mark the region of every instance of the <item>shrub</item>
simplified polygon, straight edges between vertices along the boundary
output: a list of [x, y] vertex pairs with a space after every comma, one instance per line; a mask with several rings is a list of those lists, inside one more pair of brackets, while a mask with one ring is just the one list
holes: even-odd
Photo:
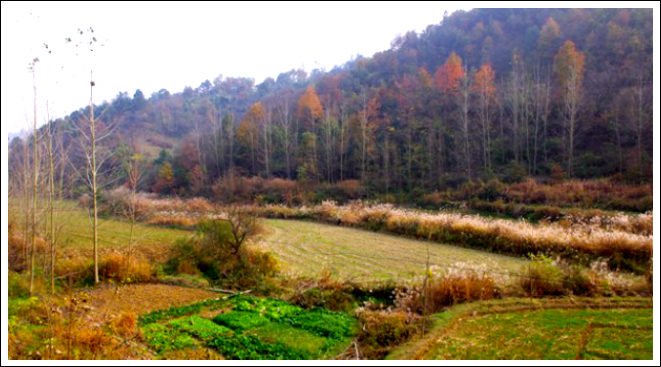
[[245, 247], [245, 240], [257, 234], [260, 229], [259, 224], [255, 219], [248, 217], [244, 214], [232, 216], [227, 220], [208, 220], [200, 222], [197, 228], [197, 236], [191, 239], [177, 241], [171, 248], [169, 257], [165, 265], [165, 270], [171, 274], [185, 273], [202, 274], [214, 284], [231, 288], [240, 289], [259, 286], [269, 288], [264, 281], [278, 273], [278, 264], [275, 258], [268, 253]]
[[26, 245], [23, 238], [19, 237], [16, 231], [16, 224], [10, 221], [8, 225], [8, 260], [9, 270], [16, 272], [21, 272], [27, 269], [26, 249]]
[[56, 278], [60, 279], [61, 281], [71, 287], [76, 286], [84, 286], [93, 284], [94, 279], [93, 276], [93, 263], [88, 259], [84, 257], [70, 257], [56, 262], [55, 271]]
[[99, 274], [100, 278], [117, 282], [128, 283], [147, 282], [153, 280], [154, 276], [154, 271], [150, 263], [138, 259], [133, 257], [129, 260], [128, 256], [115, 252], [104, 256], [99, 263]]
[[531, 297], [554, 296], [565, 295], [565, 283], [563, 274], [550, 258], [543, 256], [530, 255], [531, 261], [528, 265], [526, 265], [522, 274], [519, 279], [521, 288], [525, 294]]
[[25, 274], [19, 274], [10, 269], [8, 277], [8, 294], [9, 298], [22, 298], [30, 296], [29, 287], [29, 277]]
[[407, 341], [420, 332], [421, 318], [413, 314], [399, 311], [373, 311], [361, 308], [356, 313], [360, 324], [358, 336], [358, 343], [364, 358], [369, 359], [383, 359], [394, 347]]
[[138, 332], [137, 327], [137, 317], [135, 313], [122, 312], [117, 316], [110, 321], [110, 326], [114, 333], [126, 338], [136, 334]]
[[318, 307], [320, 307], [335, 311], [349, 311], [355, 308], [356, 301], [353, 294], [355, 287], [348, 283], [332, 279], [329, 271], [323, 271], [319, 280], [305, 279], [299, 280], [295, 286], [295, 291], [289, 299], [291, 303], [308, 309]]
[[476, 269], [461, 263], [456, 263], [448, 271], [443, 271], [434, 267], [430, 269], [426, 284], [418, 284], [397, 290], [395, 297], [395, 304], [399, 310], [421, 314], [430, 314], [439, 312], [448, 307], [461, 303], [480, 300], [490, 300], [499, 294], [494, 278], [486, 272], [486, 269]]

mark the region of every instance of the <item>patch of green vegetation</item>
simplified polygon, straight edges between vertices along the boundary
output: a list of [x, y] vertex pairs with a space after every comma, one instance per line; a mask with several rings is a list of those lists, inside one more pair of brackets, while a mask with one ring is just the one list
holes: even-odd
[[[192, 341], [198, 340], [207, 346], [216, 350], [228, 359], [318, 359], [334, 356], [341, 352], [356, 334], [357, 322], [347, 314], [319, 309], [308, 311], [279, 300], [257, 298], [240, 295], [225, 299], [207, 300], [194, 304], [151, 313], [140, 317], [140, 322], [149, 345], [159, 354], [190, 347]], [[230, 311], [216, 316], [212, 321], [196, 315], [203, 310], [214, 310], [222, 307], [232, 307]], [[163, 324], [158, 322], [170, 320]]]
[[196, 340], [186, 333], [165, 325], [154, 323], [141, 328], [145, 339], [151, 348], [160, 353], [188, 348], [196, 345]]
[[266, 298], [259, 298], [243, 296], [238, 296], [231, 298], [234, 305], [233, 311], [238, 311], [253, 312], [265, 317], [273, 321], [278, 321], [286, 318], [290, 318], [303, 312], [303, 309], [283, 301]]
[[210, 299], [186, 306], [174, 307], [164, 310], [159, 310], [146, 314], [140, 316], [138, 321], [140, 325], [145, 325], [154, 323], [173, 318], [196, 314], [205, 309], [215, 310], [227, 306], [229, 303], [227, 298], [218, 298], [216, 299]]
[[566, 300], [559, 299], [528, 302], [517, 300], [486, 302], [459, 306], [438, 315], [430, 332], [422, 339], [405, 344], [389, 355], [388, 359], [468, 359], [475, 360], [508, 359], [651, 359], [653, 354], [653, 343], [652, 330], [653, 318], [651, 304], [643, 299]]
[[257, 337], [249, 335], [236, 335], [232, 337], [222, 337], [216, 338], [208, 342], [208, 346], [215, 348], [226, 358], [230, 359], [247, 360], [289, 360], [310, 359], [310, 354], [294, 350], [288, 347], [278, 343], [266, 343]]
[[169, 321], [167, 325], [180, 331], [185, 332], [205, 341], [209, 341], [221, 337], [229, 337], [235, 334], [233, 331], [210, 320], [196, 316], [192, 316], [184, 318]]
[[232, 312], [221, 314], [213, 318], [213, 320], [216, 324], [227, 327], [239, 333], [243, 332], [246, 330], [262, 326], [269, 323], [268, 319], [256, 313], [240, 311], [232, 311]]
[[326, 354], [336, 343], [335, 341], [314, 335], [304, 330], [299, 329], [287, 324], [271, 322], [263, 326], [249, 330], [246, 334], [255, 336], [267, 343], [280, 343], [287, 347], [300, 352], [308, 354], [315, 358], [320, 358]]
[[293, 326], [310, 332], [319, 336], [339, 340], [351, 336], [354, 330], [355, 321], [351, 319], [348, 315], [344, 313], [327, 311], [322, 309], [317, 309], [312, 311], [299, 314], [290, 319], [285, 320]]

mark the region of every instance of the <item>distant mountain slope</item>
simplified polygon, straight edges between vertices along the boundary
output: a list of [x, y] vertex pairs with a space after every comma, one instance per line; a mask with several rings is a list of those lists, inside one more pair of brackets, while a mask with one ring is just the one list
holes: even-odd
[[[381, 191], [424, 189], [433, 190], [479, 178], [501, 177], [514, 179], [526, 175], [545, 176], [563, 169], [579, 177], [599, 177], [622, 173], [644, 178], [651, 173], [652, 10], [642, 9], [476, 9], [456, 12], [418, 34], [412, 31], [392, 41], [392, 47], [369, 57], [360, 57], [328, 71], [291, 70], [257, 84], [250, 78], [216, 78], [173, 94], [164, 89], [147, 97], [139, 90], [132, 95], [121, 93], [111, 102], [96, 107], [104, 124], [119, 124], [113, 138], [102, 143], [109, 148], [132, 146], [150, 158], [150, 185], [158, 180], [159, 166], [170, 161], [178, 180], [171, 189], [179, 193], [193, 193], [196, 179], [207, 188], [231, 168], [240, 174], [331, 181], [361, 179]], [[576, 128], [569, 135], [562, 86], [557, 69], [559, 49], [570, 40], [583, 58]], [[446, 89], [447, 70], [443, 68], [452, 53], [456, 53], [462, 73], [471, 85], [465, 115], [454, 90]], [[484, 104], [475, 78], [483, 64], [492, 66], [494, 97]], [[57, 122], [68, 145], [79, 134], [73, 126], [82, 123], [86, 107]]]

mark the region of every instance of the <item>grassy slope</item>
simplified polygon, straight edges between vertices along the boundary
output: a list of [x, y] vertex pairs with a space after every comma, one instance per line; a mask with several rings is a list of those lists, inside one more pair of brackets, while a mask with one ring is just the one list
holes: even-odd
[[[521, 259], [448, 245], [427, 242], [363, 230], [302, 221], [280, 220], [265, 220], [266, 233], [258, 243], [260, 247], [274, 252], [281, 262], [285, 271], [313, 277], [318, 276], [325, 268], [341, 278], [367, 281], [391, 279], [408, 281], [414, 276], [423, 274], [429, 246], [431, 264], [443, 266], [461, 262], [488, 265], [491, 270], [501, 271], [518, 270], [523, 263]], [[58, 257], [90, 256], [92, 251], [90, 221], [89, 215], [72, 200], [57, 203], [56, 224], [60, 229], [58, 236]], [[169, 246], [177, 240], [191, 235], [193, 231], [138, 223], [134, 226], [134, 248], [136, 253], [152, 261], [163, 261]], [[127, 248], [130, 229], [128, 221], [116, 218], [100, 218], [99, 231], [100, 254]], [[10, 219], [18, 225], [17, 231], [22, 234], [24, 218], [19, 201], [11, 200], [9, 208]], [[46, 223], [41, 223], [42, 232], [47, 233]]]
[[653, 354], [652, 315], [651, 302], [647, 299], [605, 299], [601, 300], [579, 299], [559, 300], [539, 300], [532, 303], [528, 300], [510, 300], [479, 303], [459, 306], [436, 316], [433, 327], [425, 337], [405, 344], [389, 355], [389, 359], [572, 359], [651, 359]]
[[491, 270], [504, 271], [520, 269], [524, 261], [516, 258], [453, 246], [427, 242], [357, 229], [308, 222], [285, 220], [266, 220], [267, 232], [258, 245], [265, 249], [273, 251], [283, 264], [283, 270], [307, 276], [317, 276], [325, 269], [343, 279], [351, 279], [359, 281], [392, 279], [399, 280], [409, 280], [413, 277], [424, 273], [428, 247], [431, 265], [447, 266], [459, 262], [465, 262], [477, 265], [484, 264]]
[[[92, 252], [92, 239], [91, 222], [87, 212], [82, 209], [73, 201], [57, 202], [56, 211], [56, 225], [58, 229], [58, 254], [60, 258], [79, 255], [89, 256]], [[180, 238], [184, 238], [191, 235], [192, 231], [150, 225], [143, 223], [136, 223], [133, 234], [135, 251], [151, 260], [162, 260], [170, 245]], [[100, 218], [98, 230], [99, 242], [99, 250], [102, 255], [110, 251], [127, 248], [130, 232], [129, 222], [118, 218]], [[12, 201], [9, 206], [9, 218], [17, 225], [19, 234], [23, 231], [24, 216], [18, 202]], [[47, 233], [46, 223], [40, 223], [41, 233]]]

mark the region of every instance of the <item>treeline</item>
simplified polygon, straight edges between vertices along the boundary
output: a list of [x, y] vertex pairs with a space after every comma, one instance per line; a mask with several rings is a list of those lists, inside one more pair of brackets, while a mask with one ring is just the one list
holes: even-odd
[[[111, 102], [98, 105], [98, 130], [110, 136], [98, 145], [106, 174], [99, 174], [101, 188], [124, 183], [130, 170], [140, 172], [139, 188], [164, 194], [212, 195], [214, 184], [239, 176], [289, 179], [312, 185], [357, 180], [372, 193], [439, 191], [471, 181], [498, 178], [509, 183], [529, 177], [592, 178], [618, 175], [622, 180], [652, 182], [652, 11], [644, 9], [481, 9], [457, 12], [419, 34], [412, 31], [394, 40], [391, 48], [370, 58], [359, 57], [329, 71], [292, 70], [258, 84], [249, 78], [217, 78], [174, 95], [163, 89], [147, 98], [139, 89], [132, 97], [122, 92]], [[55, 181], [62, 195], [75, 196], [85, 192], [85, 155], [80, 132], [90, 111], [87, 107], [55, 121], [53, 150], [56, 157]], [[31, 162], [29, 145], [15, 139], [11, 145], [10, 174], [18, 190], [24, 177], [18, 173]]]

